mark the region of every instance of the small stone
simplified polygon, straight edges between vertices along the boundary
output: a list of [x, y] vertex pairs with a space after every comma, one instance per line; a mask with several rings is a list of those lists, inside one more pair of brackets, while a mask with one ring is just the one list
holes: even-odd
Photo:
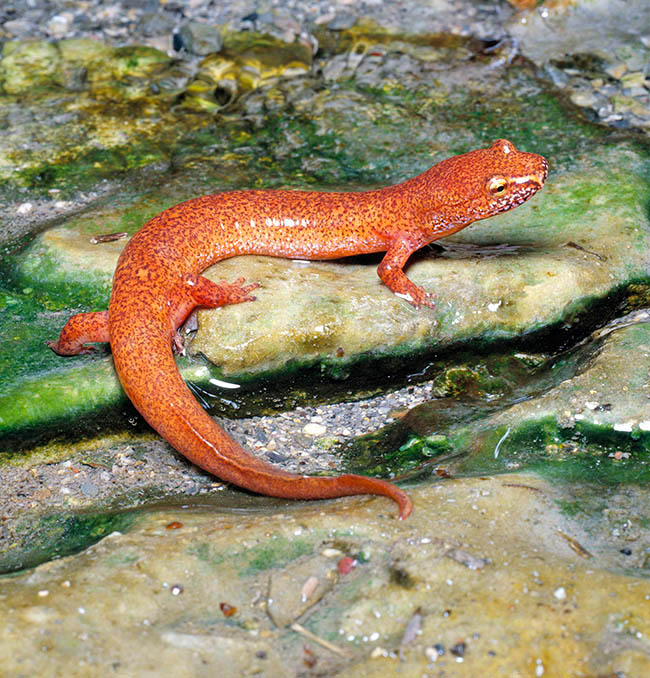
[[[59, 78], [60, 83], [65, 90], [79, 92], [85, 89], [87, 82], [87, 69], [83, 66], [76, 66], [69, 64], [64, 64], [61, 70]], [[70, 119], [78, 118], [79, 116], [75, 114]]]
[[635, 72], [629, 72], [624, 75], [621, 79], [621, 84], [626, 88], [631, 88], [635, 87], [639, 88], [643, 88], [646, 80], [643, 71], [637, 71]]
[[303, 427], [302, 432], [306, 435], [312, 437], [317, 437], [323, 435], [327, 431], [326, 427], [320, 424], [316, 423], [309, 423]]
[[607, 74], [616, 79], [620, 79], [627, 71], [627, 66], [623, 63], [615, 63], [613, 64], [608, 64], [604, 69]]
[[98, 495], [99, 491], [97, 486], [93, 483], [89, 481], [85, 481], [80, 484], [80, 489], [83, 495], [89, 497], [94, 497]]
[[145, 11], [154, 11], [158, 8], [159, 2], [158, 0], [121, 0], [121, 4], [126, 8], [133, 9], [137, 9]]
[[223, 40], [221, 34], [215, 26], [196, 22], [190, 22], [183, 25], [180, 29], [179, 33], [185, 47], [190, 53], [201, 56], [205, 56], [220, 51], [223, 45]]
[[596, 95], [591, 91], [580, 91], [576, 92], [573, 92], [570, 97], [571, 101], [578, 106], [588, 108], [595, 107], [598, 101]]
[[551, 79], [554, 85], [558, 87], [566, 87], [569, 83], [569, 77], [564, 71], [549, 64], [544, 69], [546, 73]]
[[648, 109], [642, 102], [637, 100], [632, 97], [620, 95], [613, 98], [614, 109], [616, 113], [630, 113], [638, 116], [642, 118], [648, 117]]
[[24, 37], [30, 35], [34, 35], [36, 32], [36, 28], [33, 23], [30, 22], [23, 19], [18, 19], [14, 20], [8, 21], [3, 24], [3, 29], [11, 35], [17, 37]]
[[51, 36], [55, 38], [60, 38], [65, 36], [69, 31], [71, 27], [73, 18], [71, 13], [63, 13], [54, 16], [46, 23], [46, 29]]
[[159, 35], [171, 32], [173, 27], [173, 21], [168, 15], [162, 12], [157, 12], [155, 13], [148, 13], [143, 15], [138, 22], [138, 29], [146, 36], [152, 36]]
[[560, 601], [565, 600], [567, 596], [566, 591], [564, 587], [558, 587], [554, 592], [553, 594], [556, 599]]

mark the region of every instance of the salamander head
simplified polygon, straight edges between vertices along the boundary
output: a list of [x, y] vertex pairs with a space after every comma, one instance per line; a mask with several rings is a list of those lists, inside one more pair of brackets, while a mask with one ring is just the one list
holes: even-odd
[[513, 144], [506, 140], [498, 140], [482, 153], [486, 156], [483, 189], [486, 204], [482, 207], [490, 215], [508, 210], [521, 204], [534, 195], [544, 184], [548, 171], [548, 165], [545, 158], [537, 154], [518, 151]]
[[442, 215], [447, 223], [451, 222], [467, 224], [512, 209], [532, 197], [544, 184], [548, 170], [548, 164], [544, 157], [537, 154], [518, 151], [511, 142], [501, 139], [494, 142], [489, 148], [472, 151], [443, 161], [430, 170], [435, 202], [442, 206]]

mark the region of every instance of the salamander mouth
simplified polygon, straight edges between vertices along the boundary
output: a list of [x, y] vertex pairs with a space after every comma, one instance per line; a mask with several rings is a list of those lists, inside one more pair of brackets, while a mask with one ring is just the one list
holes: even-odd
[[539, 190], [544, 184], [548, 174], [548, 164], [545, 158], [540, 157], [541, 165], [539, 171], [524, 175], [513, 179], [512, 182], [515, 186], [521, 186], [522, 188], [526, 188], [531, 185], [533, 186], [535, 190]]

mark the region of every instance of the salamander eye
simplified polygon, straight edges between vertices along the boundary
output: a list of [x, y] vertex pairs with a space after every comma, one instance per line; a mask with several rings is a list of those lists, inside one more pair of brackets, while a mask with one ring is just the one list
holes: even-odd
[[497, 196], [504, 193], [507, 187], [508, 183], [504, 177], [500, 176], [494, 176], [489, 179], [487, 183], [487, 189], [490, 194]]

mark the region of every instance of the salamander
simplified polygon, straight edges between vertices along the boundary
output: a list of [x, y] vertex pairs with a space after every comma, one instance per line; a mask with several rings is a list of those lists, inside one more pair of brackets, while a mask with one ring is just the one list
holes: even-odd
[[542, 155], [518, 151], [510, 141], [499, 139], [488, 147], [445, 159], [423, 173], [398, 185], [362, 192], [327, 192], [288, 190], [244, 190], [223, 192], [191, 199], [165, 210], [150, 220], [130, 240], [118, 260], [108, 310], [72, 316], [50, 347], [58, 354], [68, 356], [91, 351], [93, 342], [110, 342], [115, 368], [126, 394], [147, 422], [188, 460], [225, 481], [264, 495], [296, 499], [318, 499], [360, 494], [384, 495], [398, 503], [400, 519], [409, 516], [413, 504], [407, 494], [386, 480], [348, 474], [332, 477], [313, 477], [281, 471], [251, 454], [228, 436], [200, 406], [178, 372], [174, 358], [177, 329], [194, 309], [254, 301], [257, 284], [242, 280], [213, 282], [199, 274], [217, 261], [246, 254], [313, 260], [327, 260], [368, 253], [386, 252], [376, 271], [387, 288], [416, 308], [434, 306], [433, 295], [407, 278], [403, 269], [412, 253], [433, 241], [456, 232], [474, 222], [511, 209], [525, 202], [544, 185], [548, 167]]

